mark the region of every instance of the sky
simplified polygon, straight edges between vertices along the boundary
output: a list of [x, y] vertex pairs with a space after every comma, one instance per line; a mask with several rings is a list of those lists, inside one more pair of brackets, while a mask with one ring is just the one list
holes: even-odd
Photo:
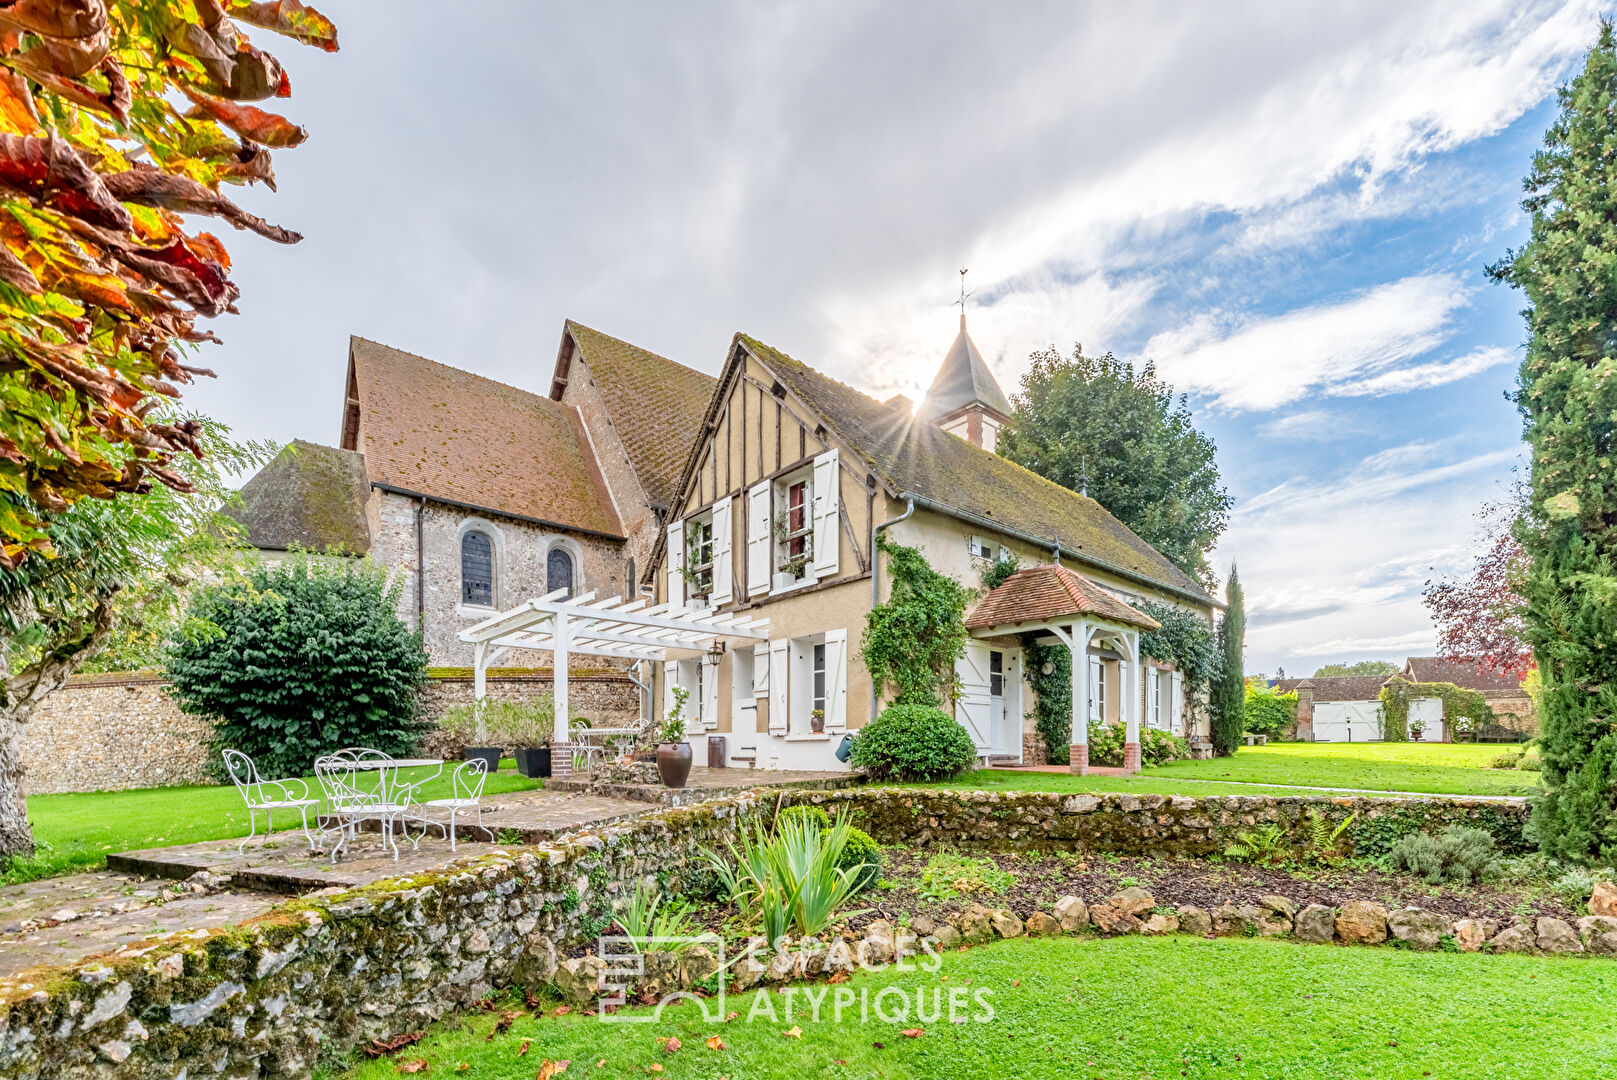
[[291, 71], [293, 97], [274, 104], [311, 131], [307, 144], [274, 155], [279, 190], [238, 190], [240, 203], [307, 238], [291, 248], [239, 234], [232, 244], [241, 313], [213, 326], [225, 342], [202, 355], [219, 376], [190, 390], [187, 401], [251, 439], [338, 441], [348, 335], [358, 334], [544, 394], [566, 317], [715, 373], [735, 331], [745, 331], [876, 396], [923, 393], [956, 330], [959, 269], [968, 266], [970, 332], [1009, 394], [1034, 349], [1053, 345], [1154, 363], [1214, 439], [1235, 510], [1213, 558], [1222, 575], [1236, 562], [1248, 598], [1248, 670], [1310, 674], [1320, 663], [1429, 653], [1434, 635], [1419, 592], [1435, 576], [1464, 573], [1477, 542], [1476, 510], [1504, 496], [1523, 463], [1519, 419], [1508, 399], [1523, 338], [1519, 296], [1488, 281], [1484, 268], [1526, 237], [1520, 186], [1564, 83], [1598, 33], [1595, 4], [1356, 0], [1353, 4], [587, 3], [319, 0], [342, 31], [335, 56], [257, 32]]

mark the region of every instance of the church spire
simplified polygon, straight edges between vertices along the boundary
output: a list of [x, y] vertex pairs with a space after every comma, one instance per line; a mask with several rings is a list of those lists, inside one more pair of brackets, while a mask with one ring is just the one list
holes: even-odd
[[920, 416], [990, 451], [995, 448], [998, 429], [1009, 417], [1012, 408], [966, 329], [966, 301], [972, 293], [965, 288], [966, 268], [960, 269], [960, 290], [956, 303], [960, 308], [960, 324], [957, 336], [945, 357], [921, 407]]

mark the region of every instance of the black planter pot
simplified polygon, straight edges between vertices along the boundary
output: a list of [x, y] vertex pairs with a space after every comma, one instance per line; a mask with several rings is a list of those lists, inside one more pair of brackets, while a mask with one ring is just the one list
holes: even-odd
[[685, 787], [692, 765], [692, 749], [689, 743], [659, 743], [656, 750], [656, 761], [660, 777], [665, 786], [676, 789]]
[[503, 748], [497, 747], [466, 747], [463, 752], [464, 760], [483, 759], [487, 764], [487, 773], [492, 774], [498, 770]]
[[551, 776], [551, 752], [548, 746], [533, 748], [518, 748], [514, 752], [517, 769], [520, 775], [530, 778], [547, 778]]

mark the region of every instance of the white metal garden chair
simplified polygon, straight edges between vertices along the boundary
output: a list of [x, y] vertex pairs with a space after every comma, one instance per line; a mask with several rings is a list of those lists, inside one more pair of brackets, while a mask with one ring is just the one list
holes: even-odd
[[402, 799], [399, 792], [390, 789], [388, 775], [395, 771], [384, 768], [376, 770], [381, 777], [375, 787], [366, 787], [360, 779], [368, 770], [359, 769], [359, 761], [363, 759], [386, 763], [392, 760], [388, 755], [376, 750], [344, 750], [316, 759], [315, 775], [326, 796], [331, 824], [328, 828], [336, 833], [336, 842], [330, 851], [333, 863], [357, 835], [360, 824], [373, 820], [378, 822], [384, 845], [392, 849], [394, 860], [399, 858], [398, 846], [394, 839], [394, 823], [396, 819], [402, 824], [412, 808], [411, 798], [415, 785], [393, 785], [403, 788]]
[[491, 843], [495, 838], [493, 831], [481, 823], [481, 796], [487, 777], [487, 762], [480, 758], [465, 760], [451, 772], [451, 797], [428, 800], [419, 804], [422, 810], [433, 809], [448, 810], [448, 823], [431, 821], [442, 829], [450, 843], [452, 852], [456, 850], [456, 817], [470, 811], [475, 814], [475, 827], [488, 833]]
[[244, 850], [248, 842], [256, 837], [256, 812], [263, 810], [267, 818], [267, 836], [273, 833], [273, 811], [278, 810], [295, 810], [299, 812], [305, 837], [312, 851], [319, 850], [314, 836], [310, 831], [307, 815], [310, 808], [317, 806], [319, 799], [311, 798], [306, 781], [296, 778], [267, 781], [261, 778], [254, 762], [246, 753], [227, 748], [222, 754], [226, 769], [243, 798], [249, 813], [250, 833], [238, 846], [238, 851]]

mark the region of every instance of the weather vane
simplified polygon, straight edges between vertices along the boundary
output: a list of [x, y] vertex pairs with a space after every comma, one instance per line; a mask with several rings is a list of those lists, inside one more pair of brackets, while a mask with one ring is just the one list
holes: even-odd
[[967, 298], [972, 294], [965, 289], [965, 276], [969, 272], [968, 268], [963, 268], [959, 271], [960, 275], [960, 293], [956, 302], [960, 308], [961, 314], [962, 325], [964, 325], [965, 317], [965, 307]]

